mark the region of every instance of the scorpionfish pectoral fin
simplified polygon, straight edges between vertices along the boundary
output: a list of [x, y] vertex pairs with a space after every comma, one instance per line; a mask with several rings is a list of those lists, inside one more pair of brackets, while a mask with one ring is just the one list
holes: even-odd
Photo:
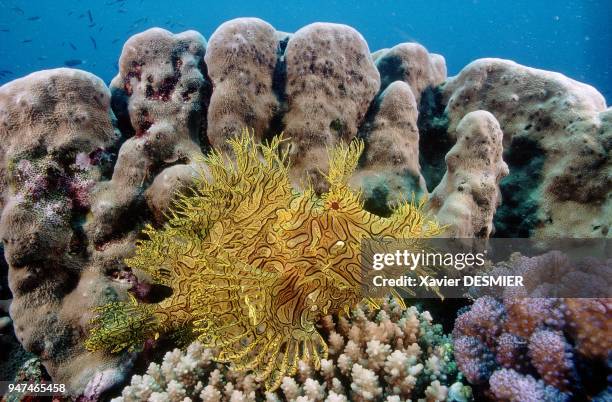
[[193, 313], [193, 330], [198, 339], [205, 346], [217, 350], [216, 361], [230, 363], [239, 371], [248, 370], [253, 372], [270, 391], [278, 388], [283, 377], [294, 375], [297, 371], [299, 360], [310, 362], [316, 367], [320, 367], [320, 360], [327, 357], [327, 345], [313, 325], [305, 327], [299, 324], [283, 322], [274, 308], [275, 287], [281, 280], [280, 275], [255, 268], [230, 256], [225, 256], [227, 264], [217, 264], [199, 274], [200, 285], [193, 287], [199, 291], [196, 297], [197, 304], [202, 307]]

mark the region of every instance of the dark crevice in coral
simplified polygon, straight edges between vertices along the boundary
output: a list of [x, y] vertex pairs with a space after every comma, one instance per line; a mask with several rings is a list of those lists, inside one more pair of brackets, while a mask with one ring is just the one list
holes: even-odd
[[121, 222], [121, 224], [116, 223], [112, 226], [117, 228], [113, 233], [110, 233], [105, 236], [95, 239], [95, 248], [99, 251], [105, 249], [106, 245], [115, 241], [123, 239], [127, 235], [135, 231], [140, 231], [144, 226], [143, 222], [153, 222], [153, 217], [146, 205], [144, 197], [144, 189], [141, 188], [140, 194], [136, 195], [133, 200], [126, 208], [122, 208], [120, 213], [116, 218], [116, 222]]
[[181, 100], [184, 102], [189, 102], [191, 99], [192, 95], [196, 94], [197, 93], [199, 89], [199, 85], [195, 82], [191, 82], [187, 83], [187, 88], [181, 92]]
[[275, 110], [269, 125], [267, 132], [263, 134], [263, 139], [268, 141], [283, 132], [284, 128], [283, 120], [288, 107], [286, 90], [287, 76], [285, 56], [285, 51], [290, 37], [287, 36], [278, 42], [277, 51], [277, 59], [273, 75], [272, 86], [272, 90], [278, 102], [278, 108]]
[[164, 170], [173, 166], [189, 164], [190, 160], [188, 156], [184, 155], [177, 155], [176, 159], [171, 160], [159, 161], [156, 163], [151, 165], [149, 169], [149, 174], [147, 175], [147, 179], [143, 184], [143, 188], [145, 189], [149, 188], [155, 178]]
[[379, 93], [382, 93], [389, 85], [395, 81], [405, 81], [406, 72], [403, 66], [403, 60], [398, 55], [383, 55], [376, 60], [375, 64], [380, 74], [381, 80], [380, 90]]
[[153, 124], [154, 123], [145, 116], [145, 120], [144, 120], [140, 122], [136, 132], [136, 137], [138, 138], [142, 137], [147, 134], [148, 130], [150, 129]]
[[[364, 209], [369, 212], [380, 216], [387, 217], [391, 215], [392, 211], [389, 207], [388, 203], [388, 199], [390, 195], [390, 190], [385, 183], [376, 184], [372, 183], [366, 187], [372, 188], [364, 200]], [[374, 120], [380, 109], [380, 105], [383, 95], [381, 91], [372, 100], [362, 122], [358, 128], [356, 138], [363, 140], [364, 145], [364, 149], [358, 162], [358, 166], [364, 166], [366, 157], [368, 153], [369, 140], [369, 136], [372, 130]]]
[[371, 189], [371, 192], [368, 197], [365, 198], [364, 203], [364, 209], [369, 212], [383, 217], [389, 217], [393, 211], [389, 208], [387, 200], [389, 196], [389, 190], [387, 186], [383, 185], [379, 185]]
[[201, 141], [201, 138], [202, 116], [199, 108], [195, 108], [191, 112], [187, 114], [187, 119], [186, 123], [190, 137], [194, 142], [200, 145]]
[[2, 244], [0, 244], [0, 300], [4, 300], [9, 299], [12, 297], [8, 284], [8, 266], [4, 257], [4, 248]]
[[74, 257], [81, 258], [85, 261], [88, 257], [88, 245], [89, 243], [88, 238], [84, 230], [84, 226], [86, 219], [86, 211], [78, 211], [74, 210], [72, 215], [70, 223], [72, 230], [72, 234], [67, 252]]
[[129, 94], [123, 89], [111, 87], [111, 107], [114, 114], [117, 119], [117, 126], [124, 138], [132, 137], [135, 133], [135, 131], [131, 124], [128, 108]]
[[429, 311], [434, 318], [434, 322], [442, 326], [446, 334], [452, 332], [455, 322], [456, 317], [460, 315], [467, 307], [471, 305], [472, 301], [466, 298], [448, 298], [441, 300], [438, 298], [430, 298], [432, 299], [412, 300], [407, 300], [416, 306], [421, 311]]
[[91, 164], [98, 167], [100, 170], [102, 180], [109, 180], [112, 176], [113, 170], [122, 141], [118, 141], [111, 146], [106, 148], [107, 149], [98, 148], [88, 154], [89, 159]]
[[[575, 401], [594, 401], [598, 400], [605, 401], [609, 400], [610, 393], [608, 377], [610, 373], [609, 363], [601, 360], [583, 358], [578, 354], [574, 355], [575, 363], [574, 369], [578, 376], [577, 381], [572, 385], [577, 388], [574, 391], [576, 397]], [[571, 337], [565, 337], [569, 338], [571, 341]]]
[[539, 224], [538, 211], [538, 196], [536, 192], [541, 179], [542, 170], [545, 159], [545, 153], [537, 142], [525, 136], [514, 135], [510, 145], [504, 152], [503, 158], [509, 166], [510, 174], [501, 180], [500, 187], [502, 198], [502, 204], [498, 208], [494, 217], [495, 237], [529, 237]]
[[345, 142], [349, 142], [350, 140], [348, 130], [347, 122], [340, 118], [335, 118], [337, 119], [332, 120], [329, 126], [329, 128], [337, 135], [335, 136]]
[[[61, 258], [56, 256], [52, 261], [48, 255], [37, 248], [28, 255], [15, 258], [12, 255], [8, 262], [13, 270], [18, 271], [23, 270], [21, 279], [14, 285], [13, 292], [17, 295], [22, 295], [26, 293], [31, 293], [32, 299], [39, 298], [46, 300], [50, 297], [56, 299], [60, 299], [65, 295], [71, 292], [77, 287], [80, 275], [79, 273], [85, 265], [82, 259], [78, 258], [69, 258], [72, 256], [66, 255]], [[44, 282], [47, 286], [39, 286]]]
[[442, 95], [440, 87], [433, 88], [427, 87], [422, 94], [419, 106], [419, 113], [417, 124], [419, 131], [419, 160], [422, 174], [425, 179], [428, 191], [432, 191], [440, 182], [445, 173], [446, 169], [445, 156], [454, 144], [454, 140], [452, 140], [448, 133], [449, 120], [445, 110], [445, 106], [442, 101]]
[[199, 140], [200, 149], [206, 154], [212, 149], [212, 147], [207, 134], [208, 128], [208, 117], [207, 115], [213, 90], [212, 82], [208, 74], [207, 66], [204, 59], [204, 55], [202, 55], [199, 68], [204, 79], [203, 85], [199, 88], [200, 94], [200, 113], [201, 117], [200, 121]]
[[379, 111], [382, 98], [382, 92], [379, 92], [373, 99], [370, 104], [362, 122], [358, 127], [358, 131], [356, 137], [363, 140], [364, 144], [364, 150], [361, 155], [359, 162], [359, 165], [362, 166], [364, 161], [365, 155], [367, 154], [368, 140], [370, 134], [372, 130], [372, 126], [375, 118]]

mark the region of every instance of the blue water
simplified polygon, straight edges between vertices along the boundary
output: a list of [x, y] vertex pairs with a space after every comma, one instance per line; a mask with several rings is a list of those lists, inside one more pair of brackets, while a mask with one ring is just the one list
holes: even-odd
[[174, 32], [196, 29], [208, 38], [219, 24], [229, 19], [241, 16], [257, 16], [269, 22], [278, 30], [292, 32], [309, 23], [316, 21], [345, 23], [354, 27], [364, 35], [372, 51], [407, 41], [418, 41], [431, 51], [445, 55], [450, 76], [458, 73], [463, 66], [479, 57], [498, 57], [511, 59], [526, 65], [560, 72], [570, 77], [594, 85], [610, 101], [612, 97], [612, 31], [609, 24], [612, 19], [612, 0], [498, 0], [410, 0], [331, 1], [225, 0], [217, 1], [187, 0], [163, 1], [141, 0], [58, 0], [54, 1], [40, 0], [21, 1], [0, 0], [0, 84], [37, 70], [62, 66], [66, 60], [78, 59], [84, 62], [78, 67], [92, 72], [109, 82], [117, 70], [116, 65], [122, 45], [129, 36], [153, 26], [161, 26]]

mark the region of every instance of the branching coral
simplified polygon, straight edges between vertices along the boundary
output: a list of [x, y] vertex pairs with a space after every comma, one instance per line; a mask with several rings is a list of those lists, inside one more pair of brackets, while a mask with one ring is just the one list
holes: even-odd
[[[457, 318], [453, 332], [455, 357], [459, 368], [471, 384], [478, 385], [477, 389], [497, 400], [510, 401], [564, 401], [576, 396], [593, 396], [605, 391], [606, 383], [605, 373], [610, 370], [606, 355], [610, 349], [605, 347], [609, 334], [610, 303], [604, 299], [506, 298], [501, 302], [489, 296], [484, 296], [477, 299], [474, 304]], [[575, 311], [581, 309], [599, 311], [575, 315]], [[595, 345], [588, 339], [598, 339], [601, 344]], [[522, 263], [531, 263], [529, 258], [523, 258]]]
[[198, 342], [192, 343], [184, 353], [177, 349], [167, 353], [161, 364], [152, 363], [144, 375], [135, 375], [116, 402], [157, 401], [182, 401], [188, 398], [193, 401], [303, 401], [345, 402], [350, 401], [403, 401], [408, 400], [465, 402], [471, 399], [471, 390], [461, 382], [461, 376], [452, 358], [451, 338], [443, 334], [439, 325], [432, 325], [430, 315], [426, 312], [420, 313], [415, 307], [405, 308], [391, 300], [377, 310], [364, 303], [354, 309], [350, 318], [333, 319], [330, 315], [320, 321], [320, 330], [330, 347], [329, 359], [322, 359], [320, 369], [299, 360], [297, 376], [282, 378], [280, 388], [274, 392], [266, 392], [254, 375], [238, 372], [227, 366], [213, 361], [214, 354]]
[[115, 351], [135, 346], [162, 333], [180, 332], [186, 340], [196, 338], [206, 346], [219, 350], [216, 360], [233, 363], [238, 370], [253, 370], [272, 390], [280, 386], [283, 376], [296, 374], [300, 360], [312, 363], [317, 370], [328, 353], [328, 346], [314, 326], [322, 316], [348, 311], [364, 298], [366, 285], [362, 273], [360, 249], [362, 238], [414, 238], [435, 236], [442, 229], [433, 221], [429, 221], [418, 206], [408, 203], [401, 204], [388, 219], [365, 212], [360, 195], [349, 188], [347, 182], [354, 170], [364, 145], [359, 141], [330, 150], [330, 168], [327, 176], [329, 191], [319, 196], [310, 188], [299, 194], [291, 188], [285, 154], [279, 152], [280, 139], [275, 139], [269, 146], [255, 145], [250, 134], [245, 131], [241, 138], [229, 141], [234, 153], [231, 164], [226, 154], [213, 153], [204, 160], [213, 179], [199, 178], [191, 192], [180, 197], [166, 226], [158, 231], [150, 227], [145, 231], [150, 239], [139, 243], [135, 257], [126, 261], [130, 267], [148, 272], [155, 281], [172, 289], [172, 295], [158, 304], [114, 303], [101, 307], [86, 347], [90, 349], [106, 348]]

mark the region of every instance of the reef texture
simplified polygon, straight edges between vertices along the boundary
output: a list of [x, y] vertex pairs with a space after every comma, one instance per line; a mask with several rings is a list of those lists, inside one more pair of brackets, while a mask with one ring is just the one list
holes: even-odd
[[221, 25], [211, 36], [205, 58], [209, 76], [213, 86], [213, 90], [208, 110], [209, 140], [213, 147], [220, 150], [227, 150], [227, 140], [232, 139], [246, 127], [253, 129], [259, 141], [268, 134], [273, 118], [279, 111], [280, 105], [274, 86], [274, 76], [277, 65], [277, 53], [279, 42], [274, 28], [262, 20], [254, 18], [242, 18], [229, 21]]
[[324, 191], [326, 186], [321, 173], [327, 171], [327, 148], [350, 140], [357, 134], [358, 126], [362, 123], [370, 104], [380, 87], [380, 75], [371, 58], [367, 44], [361, 35], [352, 28], [344, 25], [315, 23], [298, 30], [288, 41], [285, 53], [287, 111], [283, 118], [285, 134], [291, 139], [291, 151], [293, 184], [304, 189], [310, 179], [316, 191]]
[[59, 69], [35, 73], [0, 88], [0, 169], [2, 200], [0, 227], [5, 257], [9, 265], [9, 285], [13, 295], [10, 310], [16, 337], [26, 350], [39, 356], [53, 380], [82, 391], [93, 376], [106, 370], [109, 376], [118, 375], [119, 367], [129, 364], [129, 356], [86, 352], [81, 337], [88, 331], [90, 315], [87, 311], [118, 293], [125, 293], [106, 274], [102, 252], [95, 257], [89, 248], [90, 240], [82, 225], [90, 211], [90, 194], [107, 172], [109, 149], [116, 145], [121, 135], [113, 126], [109, 92], [103, 82], [91, 74], [75, 70]]
[[[19, 382], [39, 384], [44, 382], [48, 384], [51, 380], [48, 376], [40, 360], [34, 357], [30, 357], [21, 364], [14, 375], [9, 380], [16, 383]], [[15, 390], [13, 392], [9, 392], [4, 395], [2, 401], [5, 402], [20, 402], [29, 400], [33, 396], [27, 396]]]
[[449, 226], [444, 236], [463, 238], [488, 238], [493, 231], [493, 218], [497, 207], [501, 202], [499, 183], [502, 178], [508, 174], [508, 167], [502, 159], [502, 142], [503, 134], [495, 117], [487, 111], [475, 111], [469, 113], [462, 118], [456, 129], [456, 143], [446, 155], [447, 170], [439, 185], [433, 191], [429, 204], [429, 209], [437, 218], [441, 224]]
[[[93, 316], [86, 311], [106, 302], [127, 299], [127, 290], [136, 282], [123, 263], [124, 258], [132, 255], [136, 239], [146, 222], [165, 220], [163, 209], [169, 205], [176, 189], [192, 182], [194, 171], [190, 164], [203, 156], [199, 142], [203, 127], [201, 93], [206, 91], [204, 77], [201, 71], [205, 44], [199, 33], [190, 32], [175, 36], [164, 30], [154, 29], [128, 40], [120, 62], [120, 72], [109, 90], [97, 77], [79, 70], [61, 69], [39, 72], [1, 87], [0, 161], [2, 201], [0, 228], [9, 269], [9, 284], [12, 292], [11, 315], [17, 337], [26, 350], [39, 356], [54, 381], [66, 383], [72, 392], [96, 398], [114, 384], [124, 380], [123, 374], [132, 366], [134, 354], [110, 354], [86, 351], [83, 345]], [[111, 110], [111, 101], [118, 118]]]
[[610, 156], [612, 140], [612, 110], [607, 108], [603, 96], [593, 88], [557, 73], [529, 68], [507, 60], [482, 59], [473, 62], [464, 68], [459, 75], [448, 80], [442, 87], [442, 101], [449, 124], [448, 133], [453, 136], [462, 118], [469, 112], [482, 109], [491, 112], [499, 122], [504, 135], [504, 157], [510, 168], [510, 173], [501, 185], [503, 202], [496, 218], [496, 227], [504, 236], [515, 237], [537, 236], [544, 237], [609, 237], [612, 221], [612, 160]]
[[335, 320], [330, 315], [322, 320], [319, 328], [330, 347], [328, 359], [323, 359], [318, 369], [302, 361], [298, 362], [297, 374], [293, 377], [283, 377], [280, 389], [274, 392], [266, 392], [259, 381], [251, 374], [239, 373], [213, 361], [214, 353], [198, 342], [193, 343], [183, 352], [177, 349], [167, 353], [161, 364], [151, 363], [145, 374], [133, 376], [130, 384], [114, 402], [165, 401], [184, 401], [186, 397], [193, 401], [274, 401], [312, 402], [383, 401], [396, 402], [408, 400], [437, 401], [471, 401], [471, 389], [461, 382], [462, 378], [452, 358], [451, 338], [442, 334], [441, 327], [432, 324], [429, 312], [420, 313], [415, 307], [405, 309], [392, 301], [383, 304], [381, 309], [373, 309], [366, 305], [358, 306], [352, 313], [352, 318]]
[[612, 306], [610, 299], [546, 298], [536, 296], [543, 294], [546, 285], [537, 281], [540, 271], [571, 272], [572, 263], [558, 252], [552, 252], [536, 257], [522, 257], [517, 255], [498, 269], [511, 269], [514, 274], [524, 275], [531, 284], [529, 294], [516, 295], [509, 287], [501, 301], [488, 296], [479, 297], [470, 308], [458, 316], [453, 332], [455, 357], [459, 368], [477, 391], [493, 399], [508, 401], [557, 401], [570, 400], [575, 397], [594, 397], [606, 391], [609, 372], [609, 354], [612, 347], [612, 329], [610, 322], [612, 315]]
[[422, 45], [415, 43], [402, 43], [390, 49], [384, 49], [380, 50], [374, 54], [375, 62], [382, 78], [381, 87], [384, 90], [394, 82], [399, 81], [407, 83], [411, 88], [415, 96], [417, 103], [420, 103], [422, 93], [428, 88], [433, 88], [443, 83], [446, 79], [447, 70], [444, 57], [437, 54], [430, 54]]
[[[0, 87], [0, 226], [12, 297], [10, 312], [17, 337], [26, 350], [38, 355], [55, 382], [66, 382], [73, 393], [94, 397], [123, 380], [135, 355], [87, 352], [82, 345], [90, 330], [91, 308], [111, 301], [128, 301], [128, 289], [142, 299], [157, 293], [143, 272], [129, 270], [123, 259], [133, 256], [136, 241], [146, 224], [163, 225], [176, 191], [190, 187], [198, 170], [208, 177], [202, 158], [212, 148], [222, 148], [228, 138], [239, 136], [244, 124], [255, 129], [257, 141], [268, 141], [284, 129], [293, 165], [289, 172], [295, 186], [307, 186], [309, 180], [318, 192], [326, 191], [327, 149], [361, 137], [366, 147], [351, 185], [363, 193], [366, 209], [386, 216], [399, 201], [433, 192], [441, 217], [461, 216], [466, 227], [455, 227], [455, 234], [487, 236], [494, 232], [501, 236], [612, 236], [610, 153], [612, 113], [597, 90], [556, 73], [532, 69], [506, 60], [486, 59], [473, 62], [457, 76], [447, 80], [444, 58], [416, 44], [403, 44], [371, 54], [362, 36], [349, 26], [315, 23], [292, 34], [284, 33], [257, 19], [237, 19], [222, 25], [211, 37], [209, 51], [202, 35], [192, 31], [176, 34], [155, 28], [131, 37], [123, 47], [118, 75], [107, 89], [100, 79], [79, 70], [61, 69], [38, 72]], [[462, 156], [472, 146], [462, 131], [464, 117], [475, 110], [492, 113], [470, 124], [488, 144], [476, 148], [491, 153], [471, 155], [474, 166], [461, 162], [446, 173], [445, 156], [450, 149]], [[494, 119], [503, 132], [503, 162], [498, 158], [498, 132]], [[468, 175], [471, 194], [461, 194], [463, 175]], [[600, 310], [582, 306], [581, 314], [596, 317]], [[504, 160], [510, 173], [497, 184], [504, 172]]]
[[110, 180], [97, 188], [92, 196], [91, 208], [94, 218], [87, 225], [96, 244], [103, 244], [119, 232], [132, 229], [126, 221], [132, 221], [148, 209], [142, 207], [143, 201], [159, 222], [163, 217], [163, 208], [168, 206], [174, 190], [180, 189], [185, 182], [189, 183], [194, 176], [193, 165], [203, 157], [200, 145], [206, 113], [206, 103], [203, 97], [208, 87], [203, 59], [206, 46], [204, 38], [194, 30], [175, 35], [161, 29], [154, 28], [130, 38], [125, 45], [119, 61], [119, 73], [111, 83], [114, 110], [119, 119], [119, 125], [129, 137], [122, 145]]
[[418, 107], [413, 93], [409, 85], [402, 81], [395, 81], [386, 88], [374, 101], [370, 115], [361, 129], [359, 135], [367, 144], [357, 173], [351, 180], [353, 187], [363, 189], [367, 208], [381, 215], [387, 215], [398, 203], [414, 197], [420, 198], [427, 195], [427, 189], [424, 177], [422, 176], [419, 161], [419, 133], [417, 125], [418, 115]]

